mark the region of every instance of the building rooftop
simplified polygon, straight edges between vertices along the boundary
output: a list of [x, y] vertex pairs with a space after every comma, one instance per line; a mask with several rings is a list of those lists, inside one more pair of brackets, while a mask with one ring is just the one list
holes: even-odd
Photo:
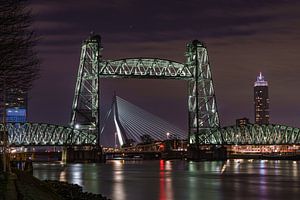
[[264, 77], [260, 71], [260, 73], [258, 77], [257, 75], [257, 79], [255, 83], [254, 82], [254, 86], [268, 86], [268, 82], [264, 80]]

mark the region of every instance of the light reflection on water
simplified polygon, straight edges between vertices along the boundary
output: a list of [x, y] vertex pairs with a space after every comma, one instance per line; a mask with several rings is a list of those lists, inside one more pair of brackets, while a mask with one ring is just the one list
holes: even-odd
[[125, 200], [126, 198], [126, 194], [124, 188], [124, 179], [123, 172], [124, 174], [123, 168], [124, 160], [115, 160], [117, 161], [112, 161], [113, 167], [113, 179], [115, 183], [113, 186], [112, 198], [114, 199]]
[[34, 164], [34, 176], [43, 179], [66, 181], [83, 186], [84, 190], [95, 193], [100, 193], [114, 200], [124, 200], [128, 199], [133, 200], [164, 200], [189, 199], [194, 200], [203, 199], [207, 200], [212, 199], [283, 199], [287, 198], [292, 199], [299, 199], [300, 192], [299, 167], [299, 161], [280, 161], [246, 160], [230, 160], [226, 162], [198, 162], [176, 161], [127, 161], [117, 160], [102, 164], [70, 164], [66, 165], [56, 164], [44, 164], [38, 163]]
[[160, 160], [159, 169], [160, 169], [159, 184], [160, 185], [159, 190], [159, 200], [165, 200], [174, 199], [173, 196], [174, 190], [173, 192], [172, 183], [172, 175], [171, 177], [172, 169], [172, 165], [171, 161], [168, 161]]

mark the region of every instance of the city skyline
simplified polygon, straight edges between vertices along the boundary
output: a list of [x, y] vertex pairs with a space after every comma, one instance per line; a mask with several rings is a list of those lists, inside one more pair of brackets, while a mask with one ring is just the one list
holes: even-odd
[[[271, 123], [285, 124], [300, 127], [298, 114], [300, 110], [296, 105], [300, 98], [295, 92], [299, 83], [295, 75], [298, 71], [297, 66], [299, 46], [298, 29], [296, 25], [300, 21], [296, 1], [267, 1], [263, 3], [244, 3], [236, 1], [220, 4], [216, 7], [216, 2], [197, 4], [196, 0], [183, 5], [176, 1], [171, 12], [167, 10], [167, 4], [162, 4], [159, 8], [155, 8], [149, 3], [135, 3], [131, 1], [103, 3], [100, 8], [96, 1], [90, 1], [86, 4], [78, 2], [70, 6], [69, 1], [59, 1], [45, 2], [33, 1], [32, 7], [36, 20], [35, 27], [42, 38], [38, 48], [42, 59], [42, 73], [40, 79], [35, 82], [34, 87], [30, 93], [29, 108], [29, 117], [30, 121], [49, 122], [59, 124], [67, 124], [70, 118], [72, 99], [74, 93], [75, 79], [79, 62], [80, 46], [82, 41], [87, 38], [91, 31], [101, 34], [104, 48], [103, 56], [107, 58], [115, 58], [144, 56], [163, 57], [183, 62], [186, 43], [196, 39], [203, 41], [208, 48], [217, 99], [218, 107], [222, 126], [234, 124], [235, 119], [246, 116], [253, 120], [253, 100], [252, 83], [257, 73], [261, 70], [272, 84], [270, 91], [272, 114]], [[182, 128], [186, 128], [187, 114], [186, 83], [175, 81], [131, 80], [102, 80], [102, 105], [104, 111], [109, 107], [113, 92], [115, 89], [120, 96], [169, 121]], [[138, 10], [142, 18], [137, 18], [131, 13], [125, 10]], [[199, 8], [204, 9], [201, 15], [197, 13]], [[190, 18], [186, 10], [194, 13]], [[152, 88], [161, 88], [158, 92]], [[174, 14], [175, 9], [180, 15]], [[285, 35], [280, 33], [285, 30]], [[153, 11], [149, 12], [146, 7]], [[149, 21], [146, 25], [144, 20]]]

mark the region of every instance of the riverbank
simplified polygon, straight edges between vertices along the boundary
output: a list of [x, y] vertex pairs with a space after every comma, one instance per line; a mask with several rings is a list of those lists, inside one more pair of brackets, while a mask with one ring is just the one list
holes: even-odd
[[97, 200], [108, 200], [108, 199], [100, 194], [95, 194], [87, 192], [83, 192], [82, 187], [76, 184], [70, 184], [66, 182], [55, 181], [45, 180], [47, 181], [43, 181], [54, 190], [58, 195], [62, 196], [64, 200], [76, 199], [77, 200], [84, 200], [88, 199]]
[[94, 194], [83, 191], [81, 186], [74, 184], [70, 184], [66, 182], [52, 181], [42, 181], [34, 177], [30, 174], [25, 172], [19, 171], [15, 171], [15, 173], [8, 174], [2, 173], [0, 175], [0, 200], [16, 200], [20, 199], [43, 200], [84, 200], [88, 199], [103, 200], [109, 200], [100, 194]]

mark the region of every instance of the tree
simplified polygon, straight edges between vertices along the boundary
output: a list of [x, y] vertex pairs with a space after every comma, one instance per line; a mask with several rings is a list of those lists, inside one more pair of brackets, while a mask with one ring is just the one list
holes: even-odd
[[[7, 102], [14, 98], [16, 94], [26, 92], [31, 88], [33, 81], [37, 78], [39, 71], [39, 60], [33, 46], [36, 46], [37, 38], [35, 32], [31, 30], [32, 20], [32, 16], [30, 10], [27, 9], [27, 0], [0, 0], [0, 96], [2, 120], [4, 128], [2, 139], [2, 144], [4, 147], [3, 157], [5, 158], [6, 151], [8, 146], [8, 140], [6, 128], [6, 112]], [[6, 171], [6, 159], [3, 160], [4, 171]]]
[[143, 144], [150, 144], [154, 142], [153, 138], [151, 136], [147, 134], [143, 135], [142, 134], [141, 139]]

